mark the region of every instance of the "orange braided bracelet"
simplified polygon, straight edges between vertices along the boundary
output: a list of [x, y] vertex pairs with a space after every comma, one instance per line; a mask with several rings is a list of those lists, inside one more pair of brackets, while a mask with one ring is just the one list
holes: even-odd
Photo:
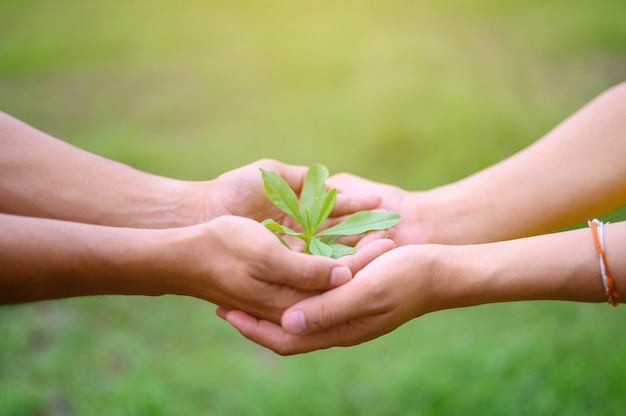
[[603, 223], [597, 219], [593, 219], [587, 223], [591, 228], [595, 244], [599, 254], [599, 261], [601, 274], [607, 300], [611, 304], [616, 307], [620, 304], [617, 299], [621, 297], [615, 288], [613, 279], [609, 271], [605, 252], [604, 241], [604, 223]]

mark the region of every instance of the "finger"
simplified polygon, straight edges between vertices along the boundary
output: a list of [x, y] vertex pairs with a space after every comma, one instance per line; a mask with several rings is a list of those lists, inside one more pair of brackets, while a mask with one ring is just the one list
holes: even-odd
[[229, 311], [226, 315], [226, 321], [237, 330], [246, 338], [283, 356], [323, 349], [336, 345], [335, 340], [332, 334], [320, 334], [299, 336], [295, 336], [285, 332], [281, 326], [268, 321], [258, 319], [241, 311]]
[[386, 239], [393, 240], [395, 236], [396, 232], [394, 228], [387, 228], [389, 229], [375, 231], [371, 231], [360, 237], [363, 237], [359, 241], [356, 246], [357, 248], [361, 248], [375, 241], [382, 239]]
[[338, 191], [337, 196], [336, 203], [331, 215], [334, 216], [342, 216], [365, 210], [372, 210], [378, 208], [382, 202], [382, 198], [379, 194], [371, 192], [357, 192], [359, 193], [341, 192]]
[[328, 186], [336, 188], [338, 192], [346, 192], [352, 189], [353, 190], [363, 191], [364, 187], [375, 183], [368, 180], [364, 178], [356, 176], [352, 174], [343, 172], [345, 173], [341, 173], [335, 174], [328, 178], [327, 183]]
[[317, 296], [309, 297], [286, 310], [281, 319], [281, 325], [286, 332], [294, 335], [311, 334], [332, 329], [354, 319], [367, 317], [385, 311], [378, 307], [376, 287], [369, 287], [370, 279], [358, 279], [358, 274], [350, 283]]
[[271, 252], [274, 256], [278, 255], [271, 264], [279, 264], [280, 266], [272, 271], [272, 281], [308, 291], [315, 290], [325, 290], [338, 287], [350, 281], [353, 275], [379, 256], [395, 248], [395, 241], [381, 237], [387, 235], [387, 231], [377, 231], [366, 237], [357, 244], [357, 250], [354, 254], [335, 260], [323, 257], [280, 250]]
[[343, 236], [339, 238], [337, 242], [346, 245], [350, 246], [363, 247], [368, 244], [379, 239], [389, 239], [393, 240], [395, 238], [396, 232], [394, 228], [391, 228], [383, 230], [375, 231], [370, 231], [362, 234], [350, 236]]
[[393, 240], [384, 238], [386, 239], [377, 239], [373, 241], [367, 241], [363, 242], [363, 239], [357, 246], [357, 250], [354, 254], [346, 256], [340, 258], [339, 261], [348, 267], [354, 275], [372, 261], [383, 254], [395, 248], [396, 244]]
[[271, 159], [263, 159], [257, 162], [258, 166], [271, 171], [281, 176], [296, 193], [299, 193], [302, 187], [306, 173], [308, 168], [304, 166], [291, 165], [283, 163], [279, 161]]
[[263, 320], [258, 319], [242, 311], [233, 310], [228, 312], [225, 316], [226, 321], [235, 328], [246, 338], [278, 353], [282, 345], [285, 345], [289, 334], [283, 331], [279, 325]]
[[268, 266], [272, 268], [264, 274], [272, 277], [272, 282], [286, 285], [306, 291], [314, 291], [331, 289], [343, 285], [352, 279], [352, 273], [349, 267], [337, 260], [325, 257], [306, 254], [286, 250], [280, 249], [281, 250], [270, 250], [267, 255], [271, 256]]
[[230, 310], [222, 306], [217, 306], [216, 310], [215, 311], [216, 315], [220, 318], [226, 320], [226, 315], [229, 311]]

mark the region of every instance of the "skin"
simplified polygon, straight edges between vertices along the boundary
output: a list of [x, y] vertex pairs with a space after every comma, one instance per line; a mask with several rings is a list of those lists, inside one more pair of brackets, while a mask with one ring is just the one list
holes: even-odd
[[187, 227], [157, 230], [114, 227], [0, 214], [0, 262], [3, 266], [0, 296], [0, 303], [13, 303], [81, 296], [113, 294], [155, 296], [169, 294], [192, 296], [211, 302], [245, 310], [278, 323], [283, 311], [289, 306], [324, 289], [336, 287], [349, 281], [353, 274], [373, 258], [394, 247], [393, 241], [384, 239], [371, 242], [373, 236], [361, 242], [365, 247], [340, 261], [290, 251], [256, 221], [236, 216], [223, 216], [203, 224]]
[[[270, 217], [289, 226], [294, 226], [265, 196], [259, 166], [279, 173], [298, 193], [307, 167], [286, 165], [273, 160], [262, 160], [226, 173], [211, 181], [186, 182], [150, 174], [82, 150], [33, 128], [9, 115], [0, 113], [0, 261], [0, 303], [16, 303], [79, 296], [111, 294], [142, 295], [174, 294], [192, 296], [233, 308], [238, 308], [279, 323], [281, 313], [290, 305], [309, 296], [345, 283], [367, 262], [394, 246], [390, 239], [363, 246], [382, 235], [370, 235], [360, 245], [359, 253], [342, 261], [306, 255], [288, 250], [257, 221]], [[352, 211], [375, 208], [380, 202], [380, 196], [370, 195], [339, 195], [333, 215], [335, 220]]]
[[[572, 231], [478, 245], [411, 245], [400, 247], [382, 255], [356, 274], [353, 280], [342, 286], [314, 297], [306, 299], [288, 309], [282, 317], [282, 326], [234, 310], [218, 309], [218, 315], [225, 319], [247, 338], [264, 346], [281, 355], [289, 355], [337, 346], [350, 346], [371, 340], [390, 332], [405, 322], [434, 311], [489, 303], [548, 299], [583, 302], [605, 302], [597, 254], [590, 229]], [[610, 248], [609, 268], [613, 273], [616, 288], [626, 288], [626, 257], [618, 255], [626, 249], [626, 221], [606, 226], [605, 244]]]
[[[195, 182], [177, 180], [143, 172], [121, 163], [85, 151], [42, 132], [0, 111], [0, 213], [55, 219], [110, 226], [155, 229], [188, 226], [203, 223], [222, 215], [237, 215], [261, 221], [269, 217], [291, 225], [283, 213], [271, 204], [265, 193], [259, 168], [271, 170], [282, 176], [297, 194], [300, 190], [307, 167], [288, 165], [274, 160], [264, 159], [223, 174], [211, 181]], [[357, 195], [339, 193], [333, 216], [338, 217], [360, 210], [376, 208], [380, 203], [380, 195], [370, 192]]]
[[624, 136], [626, 127], [626, 82], [610, 89], [593, 100], [529, 147], [494, 165], [459, 181], [427, 191], [409, 191], [390, 185], [379, 183], [348, 174], [340, 174], [330, 178], [328, 184], [343, 193], [363, 194], [374, 191], [383, 197], [381, 208], [401, 213], [403, 219], [396, 227], [396, 241], [399, 245], [429, 243], [444, 244], [472, 244], [524, 237], [549, 232], [582, 222], [623, 205], [626, 201], [626, 143]]
[[[383, 196], [382, 208], [400, 212], [403, 219], [396, 227], [395, 240], [400, 247], [381, 256], [355, 275], [354, 279], [344, 286], [305, 300], [289, 308], [282, 317], [282, 327], [229, 308], [221, 308], [216, 312], [248, 338], [280, 354], [287, 355], [335, 346], [355, 345], [388, 333], [403, 323], [429, 312], [488, 303], [529, 300], [560, 300], [586, 302], [601, 302], [605, 300], [596, 248], [589, 230], [585, 229], [545, 235], [541, 234], [582, 221], [626, 204], [626, 84], [620, 84], [599, 96], [528, 148], [495, 165], [457, 182], [428, 191], [413, 192], [346, 174], [331, 178], [329, 183], [343, 192], [375, 191]], [[606, 226], [607, 257], [617, 291], [626, 292], [626, 257], [619, 254], [626, 250], [626, 221]]]

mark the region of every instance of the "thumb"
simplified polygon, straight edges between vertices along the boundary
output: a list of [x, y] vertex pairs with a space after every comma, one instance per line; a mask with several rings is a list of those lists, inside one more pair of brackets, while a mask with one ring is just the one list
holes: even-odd
[[358, 278], [343, 286], [316, 296], [308, 298], [294, 305], [285, 311], [281, 320], [281, 325], [285, 331], [291, 334], [310, 334], [330, 329], [353, 319], [371, 314], [370, 308], [362, 294], [364, 286], [359, 283]]
[[[366, 237], [358, 244], [356, 253], [343, 257], [339, 260], [307, 254], [285, 251], [283, 247], [277, 250], [270, 251], [273, 257], [269, 264], [273, 268], [268, 275], [272, 276], [273, 283], [285, 284], [303, 290], [324, 290], [336, 288], [351, 281], [353, 275], [379, 256], [395, 247], [395, 243], [388, 239], [380, 239], [378, 234], [373, 233], [370, 238]], [[272, 265], [281, 265], [278, 268]]]
[[366, 193], [338, 193], [335, 206], [333, 209], [332, 214], [334, 217], [347, 215], [355, 213], [359, 211], [368, 210], [372, 210], [378, 208], [382, 202], [382, 198], [379, 194], [371, 192]]
[[294, 192], [299, 193], [302, 187], [308, 168], [305, 166], [287, 164], [273, 159], [267, 159], [260, 161], [259, 165], [263, 168], [274, 172], [283, 178]]
[[340, 286], [348, 282], [352, 279], [352, 273], [350, 268], [337, 260], [325, 257], [289, 251], [282, 246], [279, 250], [275, 250], [269, 251], [270, 260], [267, 265], [270, 269], [264, 274], [271, 277], [272, 282], [287, 285], [299, 289], [308, 291], [327, 290]]
[[340, 258], [339, 261], [349, 267], [353, 275], [358, 272], [371, 262], [383, 254], [391, 250], [396, 246], [394, 241], [388, 238], [381, 238], [386, 236], [391, 232], [388, 230], [386, 231], [378, 231], [370, 233], [357, 244], [357, 250], [354, 254], [346, 256]]

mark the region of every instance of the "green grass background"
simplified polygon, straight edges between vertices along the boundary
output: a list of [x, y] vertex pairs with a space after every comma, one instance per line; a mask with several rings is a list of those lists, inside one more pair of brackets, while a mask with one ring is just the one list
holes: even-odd
[[[434, 1], [384, 0], [294, 2], [274, 0], [206, 1], [129, 0], [124, 2], [0, 0], [0, 109], [80, 147], [154, 173], [199, 181], [266, 156], [297, 164], [325, 163], [333, 173], [347, 171], [409, 189], [426, 189], [464, 177], [527, 146], [604, 89], [626, 78], [626, 3], [621, 0]], [[607, 306], [545, 302], [491, 305], [435, 313], [410, 322], [388, 336], [360, 346], [282, 358], [250, 343], [213, 315], [214, 306], [191, 298], [97, 297], [0, 308], [0, 415], [180, 414], [217, 415], [499, 415], [512, 414], [615, 415], [624, 411], [626, 382], [624, 311]], [[624, 218], [624, 210], [607, 215], [606, 219]]]

